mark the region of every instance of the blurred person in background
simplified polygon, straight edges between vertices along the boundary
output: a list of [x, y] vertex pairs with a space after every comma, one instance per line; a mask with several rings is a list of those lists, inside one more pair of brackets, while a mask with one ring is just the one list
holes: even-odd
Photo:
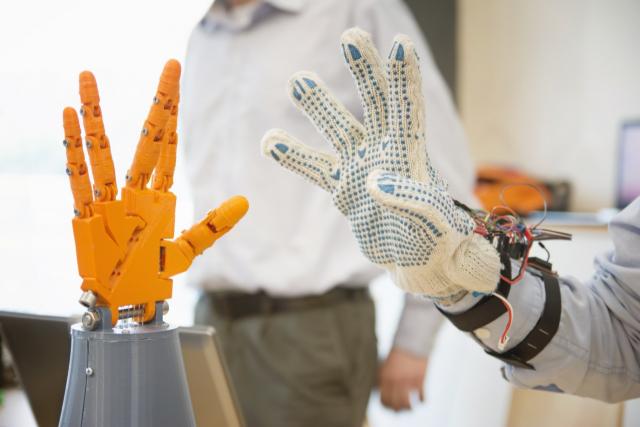
[[363, 423], [370, 394], [378, 376], [382, 404], [396, 410], [409, 409], [411, 392], [422, 395], [427, 360], [441, 317], [430, 302], [407, 296], [392, 348], [385, 362], [378, 369], [374, 308], [368, 289], [369, 282], [382, 272], [360, 255], [347, 224], [326, 193], [300, 180], [293, 182], [287, 172], [262, 158], [259, 145], [263, 132], [274, 125], [289, 130], [319, 148], [326, 146], [310, 124], [288, 101], [284, 90], [286, 77], [301, 69], [315, 70], [358, 118], [363, 111], [337, 43], [343, 30], [356, 25], [371, 33], [378, 47], [386, 51], [395, 33], [404, 33], [414, 39], [422, 61], [423, 91], [427, 100], [427, 132], [432, 160], [449, 182], [452, 195], [466, 203], [472, 203], [474, 171], [464, 134], [450, 95], [416, 23], [404, 3], [399, 0], [217, 0], [191, 34], [184, 71], [182, 109], [183, 149], [197, 218], [207, 211], [211, 201], [239, 191], [251, 201], [252, 211], [237, 228], [233, 239], [222, 241], [192, 266], [190, 281], [203, 290], [194, 315], [196, 323], [212, 325], [217, 329], [248, 426], [357, 426]]

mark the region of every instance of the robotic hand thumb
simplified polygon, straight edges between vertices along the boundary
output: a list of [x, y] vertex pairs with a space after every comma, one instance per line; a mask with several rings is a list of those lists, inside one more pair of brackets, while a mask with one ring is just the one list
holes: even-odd
[[209, 212], [205, 218], [201, 221], [182, 233], [177, 239], [164, 241], [161, 246], [160, 267], [160, 277], [168, 278], [176, 274], [186, 271], [196, 256], [201, 254], [217, 240], [229, 231], [247, 212], [249, 205], [247, 199], [241, 196], [235, 196], [222, 203], [218, 208]]

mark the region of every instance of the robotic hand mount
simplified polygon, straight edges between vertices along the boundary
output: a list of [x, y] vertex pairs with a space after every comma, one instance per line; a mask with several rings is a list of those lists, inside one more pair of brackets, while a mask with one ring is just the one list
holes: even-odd
[[[113, 329], [110, 309], [106, 307], [100, 307], [92, 306], [82, 315], [81, 322], [82, 328], [88, 331], [109, 331]], [[155, 303], [154, 318], [147, 324], [154, 325], [164, 325], [164, 316], [169, 312], [169, 305], [167, 301], [164, 301]], [[136, 319], [140, 319], [144, 313], [143, 308], [123, 308], [119, 309], [119, 320]]]

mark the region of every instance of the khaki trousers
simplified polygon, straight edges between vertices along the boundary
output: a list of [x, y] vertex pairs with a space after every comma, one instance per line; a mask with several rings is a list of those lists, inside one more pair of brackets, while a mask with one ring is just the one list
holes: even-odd
[[216, 329], [237, 395], [248, 427], [360, 427], [364, 420], [370, 393], [375, 381], [377, 362], [374, 306], [370, 297], [341, 301], [326, 307], [283, 312], [230, 319], [216, 314], [212, 303], [215, 293], [202, 295], [197, 305], [195, 319], [197, 324], [211, 325]]

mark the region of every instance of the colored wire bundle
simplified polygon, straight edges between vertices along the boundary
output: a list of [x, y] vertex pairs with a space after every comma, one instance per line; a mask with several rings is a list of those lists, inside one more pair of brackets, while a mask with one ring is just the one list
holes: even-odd
[[[475, 222], [474, 232], [483, 236], [493, 243], [500, 245], [502, 250], [509, 248], [517, 248], [516, 253], [522, 253], [518, 260], [520, 261], [520, 268], [516, 277], [506, 277], [501, 273], [500, 279], [512, 286], [519, 282], [524, 277], [528, 264], [530, 252], [534, 242], [534, 232], [546, 218], [547, 212], [546, 201], [539, 189], [529, 184], [519, 184], [530, 186], [537, 190], [544, 202], [544, 214], [541, 220], [532, 227], [528, 227], [516, 212], [505, 203], [503, 197], [504, 193], [510, 186], [503, 188], [500, 198], [503, 204], [495, 206], [488, 212], [480, 210], [471, 210], [470, 213]], [[498, 298], [503, 304], [507, 310], [508, 318], [505, 328], [498, 341], [498, 349], [503, 350], [509, 340], [508, 333], [513, 323], [514, 313], [513, 308], [507, 299], [496, 291], [491, 294]]]
[[[524, 276], [528, 262], [529, 254], [534, 241], [532, 228], [527, 227], [516, 213], [510, 208], [504, 205], [500, 205], [493, 208], [490, 212], [478, 211], [471, 212], [476, 225], [474, 231], [491, 241], [498, 239], [503, 239], [506, 245], [514, 247], [518, 245], [524, 247], [524, 252], [520, 260], [521, 263], [519, 271], [515, 278], [506, 277], [502, 274], [500, 278], [511, 285], [518, 283]], [[495, 213], [501, 210], [507, 213]]]

